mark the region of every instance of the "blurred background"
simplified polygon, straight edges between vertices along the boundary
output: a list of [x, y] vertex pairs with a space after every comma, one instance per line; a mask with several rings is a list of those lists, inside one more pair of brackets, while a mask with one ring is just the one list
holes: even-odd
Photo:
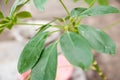
[[[17, 25], [19, 26], [16, 26], [10, 31], [6, 29], [1, 35], [0, 33], [0, 80], [19, 80], [18, 77], [19, 76], [16, 68], [19, 55], [22, 50], [24, 46], [27, 42], [35, 33], [36, 27], [30, 26], [23, 26]], [[116, 51], [116, 55], [112, 56], [108, 55], [95, 53], [95, 57], [98, 62], [99, 65], [104, 72], [108, 78], [110, 80], [120, 80], [120, 69], [119, 71], [120, 63], [120, 24], [118, 24], [106, 31], [111, 37], [115, 42], [117, 46]], [[22, 8], [22, 10], [26, 10], [31, 12], [33, 16], [33, 18], [25, 20], [27, 21], [25, 22], [38, 23], [46, 23], [53, 19], [55, 17], [63, 17], [67, 14], [66, 13], [63, 8], [59, 2], [59, 0], [52, 0], [48, 2], [46, 6], [45, 12], [41, 12], [36, 9], [32, 2], [26, 5]], [[83, 20], [82, 22], [86, 24], [88, 24], [97, 27], [101, 29], [115, 21], [120, 20], [120, 15], [118, 14], [111, 14], [113, 15], [108, 15], [93, 17], [88, 17], [84, 19]], [[75, 68], [75, 71], [73, 72], [72, 79], [70, 80], [101, 80], [96, 72], [90, 70], [86, 72], [83, 72], [81, 69]], [[4, 2], [4, 0], [0, 0], [0, 9], [6, 16], [9, 15], [9, 11], [14, 1], [15, 0], [10, 0], [8, 4], [6, 5]], [[71, 10], [75, 7], [81, 6], [85, 7], [83, 6], [87, 7], [87, 5], [81, 0], [77, 3], [73, 3], [72, 0], [63, 0], [68, 8]], [[110, 5], [120, 9], [120, 0], [109, 0], [109, 3]], [[56, 34], [49, 38], [48, 43], [50, 39], [51, 41], [58, 37], [59, 34]]]

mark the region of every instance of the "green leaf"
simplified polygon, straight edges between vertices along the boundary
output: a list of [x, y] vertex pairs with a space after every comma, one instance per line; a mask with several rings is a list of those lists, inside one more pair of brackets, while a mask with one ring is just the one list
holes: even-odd
[[44, 8], [48, 0], [33, 0], [34, 4], [38, 10], [43, 11], [44, 11], [45, 8]]
[[95, 50], [99, 52], [101, 52], [111, 54], [115, 54], [115, 44], [112, 40], [106, 33], [101, 30], [97, 28], [92, 27], [87, 25], [80, 25], [78, 28], [80, 35], [81, 35], [86, 39], [87, 39], [91, 47]]
[[1, 25], [0, 23], [0, 33], [2, 33], [4, 29], [4, 25]]
[[44, 31], [50, 27], [52, 26], [49, 24], [47, 24], [42, 26], [41, 27], [39, 31], [39, 32], [43, 32]]
[[89, 69], [93, 61], [93, 53], [92, 55], [91, 49], [88, 42], [87, 41], [84, 37], [78, 35], [78, 34], [72, 32], [69, 32], [65, 33], [61, 36], [60, 41], [61, 48], [65, 56], [71, 64], [75, 65], [76, 66], [80, 67], [85, 70]]
[[15, 1], [12, 7], [11, 8], [10, 13], [10, 17], [13, 17], [15, 13], [16, 12], [20, 10], [22, 6], [23, 7], [29, 0], [15, 0]]
[[4, 29], [0, 29], [0, 33], [2, 33]]
[[31, 79], [29, 80], [55, 80], [56, 75], [57, 61], [57, 44], [55, 43], [51, 44], [50, 45], [46, 47], [41, 56], [38, 62], [32, 70]]
[[31, 18], [32, 16], [30, 12], [26, 11], [23, 11], [16, 14], [17, 19], [18, 18], [23, 18], [21, 19], [27, 18]]
[[117, 8], [110, 6], [95, 6], [91, 8], [90, 8], [82, 13], [81, 12], [81, 16], [95, 16], [107, 14], [116, 13], [120, 13], [120, 12]]
[[24, 48], [20, 56], [18, 63], [18, 71], [21, 73], [23, 73], [30, 69], [35, 65], [39, 58], [44, 47], [45, 41], [49, 33], [48, 32], [44, 32], [40, 33], [40, 32], [32, 38], [27, 44]]
[[13, 26], [15, 22], [13, 18], [13, 20], [8, 17], [3, 17], [5, 18], [1, 19], [0, 23], [0, 27], [4, 27], [5, 29], [5, 27], [9, 29], [11, 29]]
[[90, 5], [94, 0], [84, 0], [86, 3]]
[[8, 4], [9, 0], [5, 0], [5, 3]]
[[[81, 16], [81, 17], [87, 17], [87, 16], [98, 16], [99, 15], [111, 14], [111, 13], [120, 13], [120, 10], [116, 8], [111, 6], [94, 6], [94, 7], [92, 7], [82, 12], [83, 13], [77, 14], [78, 13], [82, 11], [79, 9], [78, 10], [75, 10], [76, 12], [73, 12], [71, 13], [71, 16], [79, 16], [80, 17]], [[76, 14], [73, 14], [73, 13], [76, 13]], [[76, 12], [78, 12], [76, 13]], [[73, 11], [74, 11], [74, 10]]]
[[71, 12], [71, 16], [77, 16], [86, 10], [87, 10], [87, 8], [77, 7], [79, 8], [74, 8]]
[[0, 29], [2, 32], [4, 28], [8, 26], [9, 22], [9, 21], [8, 17], [1, 19], [0, 24]]
[[4, 18], [4, 16], [2, 12], [0, 10], [0, 19]]
[[74, 2], [78, 2], [80, 0], [71, 0]]
[[7, 25], [4, 23], [0, 23], [0, 28], [2, 28]]
[[108, 3], [108, 0], [97, 0], [100, 5], [108, 5], [109, 1]]
[[8, 29], [12, 29], [12, 28], [14, 24], [12, 20], [10, 20], [6, 25], [6, 26]]

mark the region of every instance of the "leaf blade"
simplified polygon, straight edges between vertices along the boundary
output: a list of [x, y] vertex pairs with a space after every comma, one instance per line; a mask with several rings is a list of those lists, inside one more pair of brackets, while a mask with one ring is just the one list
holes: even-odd
[[[60, 42], [61, 48], [65, 56], [68, 60], [70, 63], [74, 65], [82, 68], [83, 69], [87, 70], [90, 66], [91, 65], [93, 60], [93, 56], [89, 45], [87, 41], [81, 36], [80, 36], [77, 34], [72, 32], [68, 32], [66, 33], [60, 38]], [[87, 57], [87, 61], [86, 59]]]
[[23, 18], [21, 19], [26, 18], [31, 18], [32, 16], [30, 12], [26, 11], [23, 11], [16, 14], [17, 19], [18, 18]]
[[4, 16], [2, 12], [0, 10], [0, 19], [4, 18]]
[[71, 16], [74, 16], [80, 14], [86, 10], [87, 10], [87, 8], [77, 7], [78, 8], [74, 8], [71, 12], [71, 14], [70, 12]]
[[9, 0], [5, 0], [5, 3], [8, 4]]
[[50, 24], [46, 24], [42, 26], [41, 27], [39, 31], [39, 32], [43, 32], [44, 31], [50, 27], [52, 26]]
[[[84, 11], [80, 14], [74, 14], [76, 15], [71, 14], [71, 16], [85, 17], [92, 16], [104, 15], [107, 14], [120, 13], [120, 10], [114, 7], [110, 6], [96, 6], [92, 7]], [[78, 11], [79, 13], [79, 10]]]
[[78, 2], [80, 0], [71, 0], [74, 2]]
[[94, 0], [84, 0], [86, 3], [90, 5]]
[[34, 4], [38, 10], [43, 11], [44, 11], [44, 8], [48, 0], [33, 0]]
[[80, 34], [81, 35], [86, 39], [87, 39], [89, 43], [93, 49], [99, 52], [111, 54], [114, 54], [115, 52], [115, 44], [112, 40], [106, 33], [99, 29], [86, 25], [80, 25], [78, 28], [78, 30]]
[[25, 72], [33, 67], [39, 58], [39, 56], [40, 56], [42, 51], [44, 47], [45, 41], [49, 33], [47, 32], [41, 32], [43, 33], [39, 33], [35, 36], [27, 43], [22, 52], [19, 59], [18, 64], [18, 71], [21, 73]]
[[109, 4], [108, 0], [97, 0], [100, 5], [108, 5]]
[[57, 45], [58, 44], [55, 43], [51, 44], [46, 48], [45, 49], [43, 52], [43, 53], [39, 61], [33, 69], [32, 72], [31, 79], [29, 80], [55, 80], [56, 74], [57, 60]]
[[26, 4], [29, 0], [16, 0], [11, 8], [10, 13], [10, 14], [11, 19], [14, 15], [16, 11], [17, 13], [17, 11], [21, 9], [20, 8]]

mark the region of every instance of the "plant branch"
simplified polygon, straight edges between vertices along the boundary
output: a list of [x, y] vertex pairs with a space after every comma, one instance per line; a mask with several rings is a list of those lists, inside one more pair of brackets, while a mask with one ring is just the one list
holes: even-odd
[[62, 0], [59, 0], [63, 7], [67, 13], [69, 15], [70, 15], [69, 11], [65, 5]]
[[51, 34], [56, 33], [54, 32], [59, 32], [61, 30], [54, 30], [56, 31], [52, 31]]
[[93, 0], [89, 6], [90, 9], [94, 4], [95, 4], [96, 0]]
[[[40, 26], [47, 25], [45, 24], [39, 24], [29, 23], [19, 22], [14, 24], [19, 25], [29, 25]], [[54, 19], [56, 20], [53, 20], [46, 24], [50, 24], [56, 21], [58, 19]]]
[[40, 24], [28, 23], [18, 22], [20, 23], [16, 23], [16, 25], [29, 25], [40, 26], [44, 25], [45, 24]]
[[104, 27], [103, 29], [104, 31], [109, 29], [113, 27], [118, 24], [120, 24], [120, 20], [118, 20], [109, 25]]
[[94, 62], [92, 66], [91, 65], [91, 69], [97, 72], [98, 74], [102, 79], [103, 80], [109, 80], [107, 78], [100, 68], [97, 63], [98, 62], [94, 60]]

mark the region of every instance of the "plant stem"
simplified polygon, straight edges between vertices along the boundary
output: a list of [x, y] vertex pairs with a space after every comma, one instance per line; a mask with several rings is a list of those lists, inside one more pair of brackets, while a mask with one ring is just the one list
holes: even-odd
[[95, 4], [96, 0], [93, 0], [90, 5], [89, 8], [90, 8]]
[[63, 17], [63, 21], [65, 25], [67, 25], [66, 21]]
[[20, 23], [16, 23], [16, 25], [29, 25], [40, 26], [44, 25], [45, 24], [40, 24], [28, 23], [18, 22]]
[[[40, 26], [47, 25], [45, 24], [39, 24], [29, 23], [19, 22], [14, 24], [19, 25], [29, 25]], [[54, 19], [56, 20], [53, 20], [46, 24], [50, 24], [56, 21], [58, 19]]]
[[56, 31], [52, 31], [51, 34], [56, 33], [54, 32], [59, 32], [61, 30], [54, 30]]
[[69, 15], [70, 15], [69, 11], [65, 5], [62, 0], [59, 0], [63, 7], [67, 13]]
[[98, 62], [94, 60], [94, 62], [91, 68], [93, 70], [97, 72], [102, 79], [103, 80], [109, 80], [107, 78], [100, 68], [97, 63]]
[[104, 27], [103, 30], [105, 31], [111, 28], [120, 23], [120, 20], [118, 20], [109, 25]]

